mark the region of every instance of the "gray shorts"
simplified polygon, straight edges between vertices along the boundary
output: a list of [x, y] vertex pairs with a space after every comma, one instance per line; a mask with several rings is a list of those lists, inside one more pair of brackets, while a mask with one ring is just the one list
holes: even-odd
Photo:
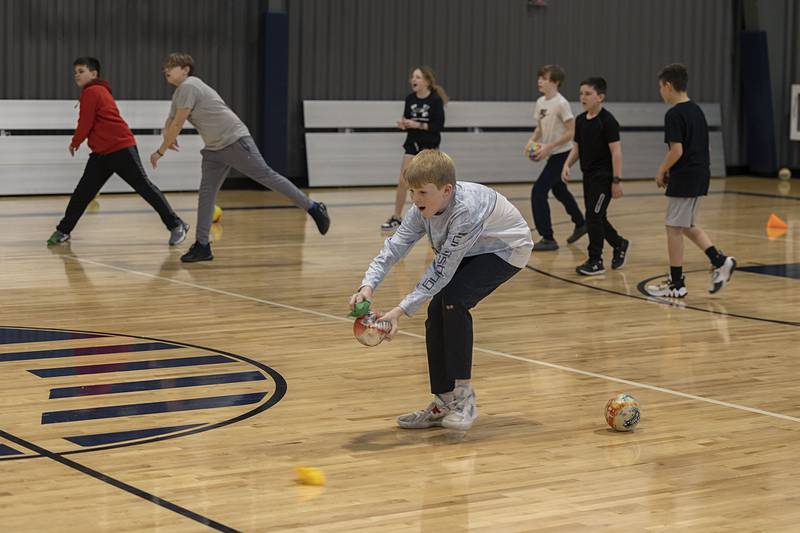
[[699, 203], [699, 197], [668, 197], [668, 203], [665, 220], [665, 225], [675, 227], [690, 228], [694, 227]]

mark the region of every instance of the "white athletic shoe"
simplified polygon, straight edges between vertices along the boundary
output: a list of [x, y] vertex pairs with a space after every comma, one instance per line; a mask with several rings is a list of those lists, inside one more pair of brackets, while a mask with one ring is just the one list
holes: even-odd
[[434, 395], [433, 401], [424, 409], [402, 415], [397, 418], [397, 423], [399, 427], [406, 429], [423, 429], [442, 426], [442, 421], [450, 412], [450, 404], [444, 402], [439, 395]]
[[441, 422], [441, 425], [446, 428], [464, 431], [470, 429], [478, 415], [475, 393], [470, 386], [456, 386], [454, 391], [455, 399], [450, 411]]
[[737, 263], [734, 257], [728, 256], [725, 260], [724, 264], [720, 267], [713, 270], [711, 276], [711, 283], [709, 289], [709, 293], [716, 293], [728, 284], [736, 267]]
[[677, 282], [673, 282], [670, 275], [663, 282], [657, 285], [649, 285], [645, 287], [645, 291], [651, 296], [658, 297], [681, 298], [685, 297], [688, 293], [683, 277]]

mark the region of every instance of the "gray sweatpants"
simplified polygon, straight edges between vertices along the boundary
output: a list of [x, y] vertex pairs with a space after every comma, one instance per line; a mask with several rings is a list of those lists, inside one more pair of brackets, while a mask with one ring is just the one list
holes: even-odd
[[196, 240], [203, 245], [207, 244], [212, 221], [216, 196], [231, 167], [270, 189], [286, 196], [294, 205], [307, 211], [313, 206], [313, 201], [286, 178], [267, 166], [251, 136], [245, 136], [223, 149], [214, 151], [205, 149], [201, 150], [202, 158], [202, 177], [199, 190], [198, 209], [196, 229]]

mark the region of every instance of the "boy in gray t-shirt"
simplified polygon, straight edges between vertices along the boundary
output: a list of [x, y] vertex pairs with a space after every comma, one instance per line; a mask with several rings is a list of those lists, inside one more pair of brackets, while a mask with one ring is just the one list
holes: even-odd
[[174, 92], [170, 110], [169, 121], [174, 120], [177, 109], [192, 109], [187, 119], [199, 132], [205, 144], [205, 149], [215, 151], [223, 150], [241, 138], [250, 136], [249, 130], [239, 118], [227, 105], [215, 90], [195, 76], [189, 76], [183, 82], [179, 84]]
[[202, 154], [202, 178], [200, 183], [196, 232], [196, 241], [181, 259], [184, 263], [213, 260], [209, 240], [216, 195], [231, 168], [235, 169], [263, 185], [286, 196], [297, 206], [306, 210], [314, 220], [321, 234], [325, 234], [329, 229], [330, 221], [325, 204], [313, 201], [286, 178], [273, 170], [264, 161], [246, 126], [228, 106], [215, 90], [193, 75], [194, 69], [192, 56], [182, 53], [173, 53], [168, 56], [164, 64], [164, 73], [168, 82], [177, 87], [173, 95], [171, 109], [165, 125], [163, 143], [149, 158], [154, 169], [168, 149], [178, 149], [177, 138], [186, 119], [198, 130], [205, 144]]

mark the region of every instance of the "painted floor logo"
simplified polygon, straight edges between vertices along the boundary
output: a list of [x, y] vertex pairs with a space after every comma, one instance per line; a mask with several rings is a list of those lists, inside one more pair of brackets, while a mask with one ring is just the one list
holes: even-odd
[[[202, 347], [156, 339], [90, 332], [10, 327], [0, 327], [0, 367], [5, 385], [0, 394], [6, 407], [2, 429], [56, 453], [66, 454], [146, 443], [210, 430], [248, 418], [276, 404], [285, 395], [286, 383], [282, 376], [269, 367], [245, 357]], [[0, 438], [0, 460], [34, 457], [33, 453]]]

